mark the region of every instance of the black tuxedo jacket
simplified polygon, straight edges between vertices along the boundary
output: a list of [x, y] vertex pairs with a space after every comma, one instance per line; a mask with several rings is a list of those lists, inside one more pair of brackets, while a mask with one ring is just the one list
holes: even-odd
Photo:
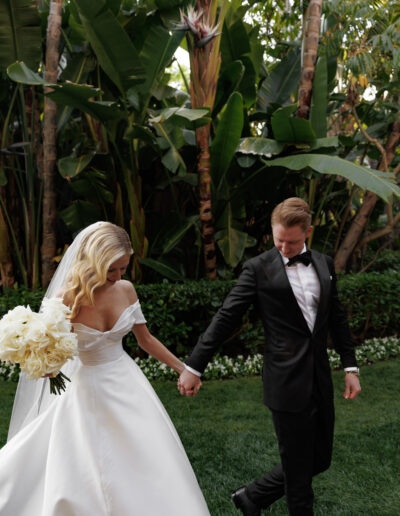
[[205, 332], [201, 337], [185, 363], [191, 367], [202, 373], [219, 345], [226, 340], [241, 323], [243, 315], [252, 303], [257, 307], [265, 332], [264, 364], [263, 369], [264, 397], [265, 404], [273, 410], [281, 411], [296, 412], [304, 409], [310, 401], [315, 381], [321, 395], [332, 400], [333, 392], [330, 368], [327, 352], [327, 338], [330, 333], [335, 349], [340, 355], [343, 367], [357, 366], [346, 315], [338, 297], [333, 259], [316, 251], [312, 251], [312, 262], [320, 281], [320, 297], [317, 315], [313, 331], [310, 331], [295, 297], [287, 276], [281, 256], [278, 249], [274, 248], [246, 262], [237, 283], [227, 297]]

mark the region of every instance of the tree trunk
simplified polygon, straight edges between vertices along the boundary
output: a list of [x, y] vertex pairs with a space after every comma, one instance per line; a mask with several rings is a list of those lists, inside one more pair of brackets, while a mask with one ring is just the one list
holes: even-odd
[[[188, 33], [187, 37], [191, 68], [191, 82], [190, 87], [192, 108], [208, 108], [212, 111], [214, 104], [221, 60], [220, 49], [220, 35], [215, 36], [204, 45], [197, 45], [199, 36]], [[210, 136], [210, 125], [196, 129], [196, 139], [199, 150], [197, 167], [199, 179], [199, 195], [200, 201], [199, 210], [202, 230], [203, 252], [205, 270], [207, 279], [216, 279], [216, 256], [212, 210], [209, 140]], [[198, 12], [202, 12], [202, 23], [209, 28], [216, 25], [217, 0], [197, 0], [196, 7]], [[225, 12], [225, 4], [220, 10], [218, 24], [221, 31]]]
[[210, 163], [209, 143], [210, 129], [210, 125], [206, 125], [196, 130], [197, 142], [199, 149], [198, 162], [197, 166], [199, 178], [199, 193], [200, 205], [199, 209], [202, 228], [203, 249], [206, 277], [212, 279], [216, 279], [216, 257], [214, 235], [214, 228], [212, 212], [211, 186]]
[[[341, 271], [345, 270], [347, 262], [358, 242], [367, 225], [370, 216], [375, 206], [378, 199], [377, 195], [369, 191], [366, 191], [361, 208], [355, 217], [335, 257], [335, 266], [336, 270]], [[396, 148], [400, 139], [400, 122], [396, 121], [393, 125], [385, 148], [386, 157], [383, 156], [378, 166], [378, 170], [385, 171], [385, 157], [387, 166], [390, 166], [395, 154]]]
[[[54, 180], [56, 157], [56, 115], [57, 111], [56, 104], [45, 95], [44, 104], [43, 154], [43, 183], [44, 187], [43, 194], [43, 227], [41, 252], [42, 264], [42, 286], [46, 287], [50, 281], [54, 271], [55, 267], [54, 257], [56, 253], [56, 197], [54, 185]], [[50, 4], [50, 11], [48, 19], [46, 50], [46, 67], [45, 80], [51, 83], [56, 83], [57, 79], [59, 58], [59, 45], [61, 29], [62, 0], [52, 0]], [[51, 91], [51, 88], [46, 88], [46, 91]]]
[[[0, 207], [0, 271], [1, 285], [8, 288], [13, 286], [15, 280], [13, 271], [13, 267], [10, 250], [10, 241], [6, 222], [3, 213], [2, 209]], [[0, 195], [2, 195], [1, 191]]]
[[303, 42], [302, 63], [301, 75], [298, 94], [298, 102], [297, 117], [305, 119], [309, 119], [309, 113], [311, 104], [312, 88], [318, 47], [322, 5], [322, 0], [311, 0], [308, 7], [305, 18], [305, 33]]

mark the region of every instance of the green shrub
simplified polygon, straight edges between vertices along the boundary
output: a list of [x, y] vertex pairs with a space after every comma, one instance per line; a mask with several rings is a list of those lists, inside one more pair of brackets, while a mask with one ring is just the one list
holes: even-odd
[[[234, 281], [214, 281], [201, 280], [176, 284], [165, 281], [159, 284], [139, 285], [136, 288], [149, 329], [156, 336], [170, 349], [179, 356], [184, 356], [194, 347], [200, 334], [204, 332], [212, 318], [235, 283]], [[348, 313], [350, 327], [354, 338], [357, 343], [369, 338], [400, 334], [400, 273], [387, 271], [383, 273], [373, 272], [361, 274], [351, 274], [341, 277], [338, 282], [339, 295]], [[219, 350], [221, 354], [233, 356], [241, 353], [246, 355], [262, 352], [264, 336], [263, 329], [253, 307], [244, 317], [242, 323], [227, 342], [222, 344]], [[38, 310], [44, 292], [40, 290], [33, 292], [22, 288], [5, 290], [0, 297], [0, 316], [18, 304], [30, 305], [33, 310]], [[125, 347], [132, 356], [141, 357], [146, 356], [137, 346], [134, 336], [130, 333], [125, 339]]]
[[44, 295], [44, 291], [40, 289], [33, 291], [29, 290], [24, 287], [16, 288], [3, 289], [3, 290], [0, 296], [0, 317], [2, 317], [7, 311], [12, 309], [18, 305], [29, 305], [32, 310], [36, 312], [39, 308]]
[[[148, 326], [151, 332], [169, 348], [180, 356], [186, 354], [196, 343], [198, 336], [204, 331], [214, 315], [233, 286], [235, 281], [212, 281], [202, 280], [182, 283], [172, 283], [165, 281], [159, 284], [145, 285], [138, 285], [136, 288]], [[134, 336], [128, 336], [126, 340], [126, 346], [136, 346]]]
[[359, 342], [367, 338], [387, 336], [400, 333], [400, 273], [387, 271], [382, 273], [376, 272], [357, 274], [350, 274], [341, 278], [338, 283], [338, 287], [340, 298], [348, 313], [349, 323], [354, 339]]
[[[368, 268], [366, 272], [372, 272], [395, 271], [400, 271], [400, 250], [385, 249], [380, 252], [378, 256]], [[374, 252], [370, 252], [364, 260], [364, 265], [366, 265], [373, 260]]]

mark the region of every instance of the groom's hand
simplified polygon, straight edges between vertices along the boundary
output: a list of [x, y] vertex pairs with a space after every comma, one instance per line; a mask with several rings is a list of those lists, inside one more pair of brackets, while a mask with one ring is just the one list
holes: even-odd
[[195, 396], [202, 385], [201, 379], [196, 375], [185, 369], [184, 369], [181, 374], [178, 380], [178, 389], [181, 395], [190, 396]]
[[346, 373], [345, 376], [345, 390], [342, 396], [346, 399], [355, 399], [361, 391], [360, 381], [359, 380], [358, 376], [355, 375], [350, 373]]

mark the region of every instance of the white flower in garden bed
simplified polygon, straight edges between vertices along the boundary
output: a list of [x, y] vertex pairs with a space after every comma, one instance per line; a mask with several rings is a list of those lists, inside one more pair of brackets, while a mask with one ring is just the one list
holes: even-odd
[[[263, 354], [256, 354], [245, 357], [239, 354], [237, 357], [217, 356], [208, 365], [203, 376], [206, 379], [216, 379], [233, 378], [256, 375], [260, 375], [262, 371], [263, 359]], [[391, 337], [367, 339], [363, 345], [356, 347], [355, 351], [357, 360], [360, 366], [369, 364], [396, 356], [400, 356], [400, 338], [393, 336]], [[176, 380], [177, 373], [162, 363], [151, 357], [143, 359], [135, 358], [135, 360], [144, 373], [150, 380], [161, 378], [171, 380]], [[331, 369], [341, 369], [342, 365], [338, 354], [334, 350], [328, 349], [328, 356]], [[0, 368], [0, 376], [6, 376], [6, 374]]]

